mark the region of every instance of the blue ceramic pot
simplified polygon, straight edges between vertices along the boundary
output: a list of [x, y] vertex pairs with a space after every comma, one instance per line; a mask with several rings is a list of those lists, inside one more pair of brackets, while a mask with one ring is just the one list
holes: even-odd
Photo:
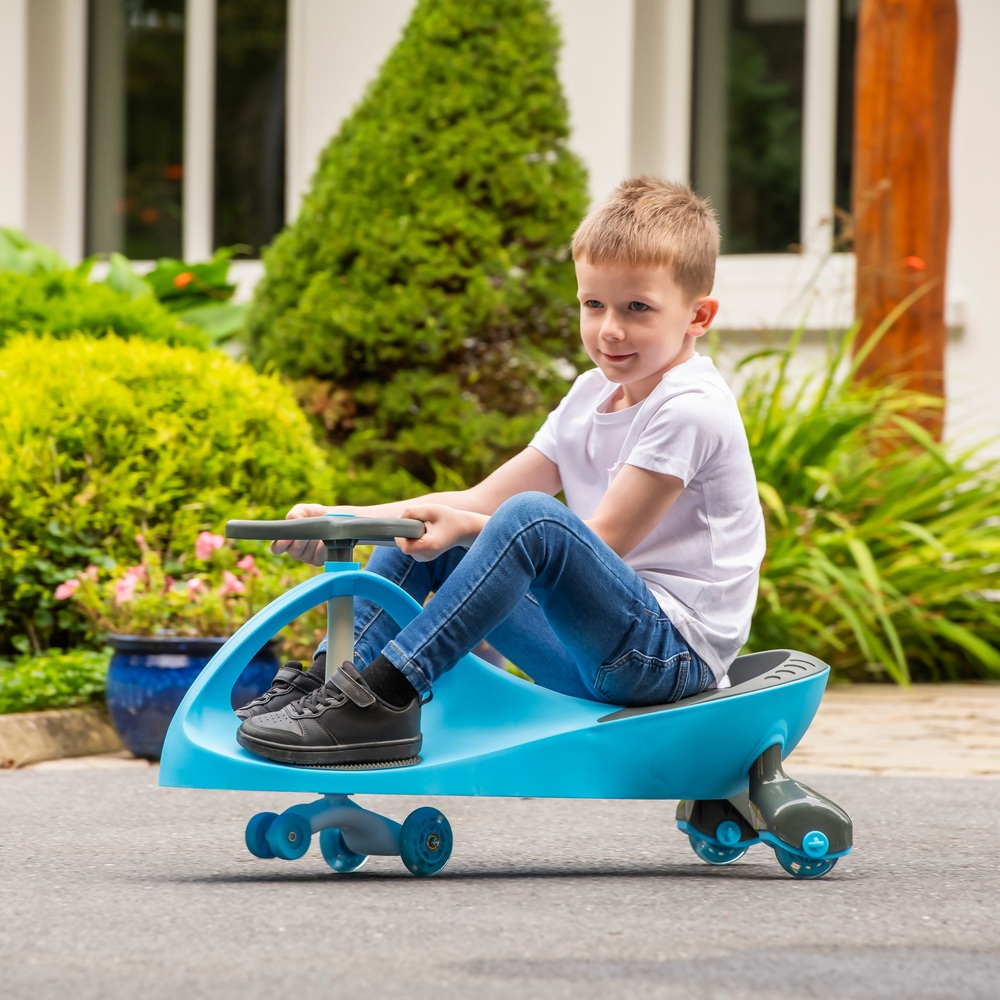
[[[158, 761], [169, 724], [184, 695], [201, 671], [226, 640], [222, 638], [160, 637], [110, 635], [107, 640], [113, 651], [107, 678], [106, 698], [111, 720], [125, 747], [138, 757]], [[278, 641], [272, 641], [259, 651], [240, 676], [231, 694], [234, 708], [246, 703], [268, 688], [279, 665], [277, 654]]]

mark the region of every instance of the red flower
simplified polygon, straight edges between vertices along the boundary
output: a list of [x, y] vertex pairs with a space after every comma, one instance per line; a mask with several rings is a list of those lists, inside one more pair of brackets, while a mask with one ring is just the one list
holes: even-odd
[[921, 271], [926, 269], [926, 263], [922, 258], [915, 256], [907, 256], [904, 261], [907, 266], [912, 269]]
[[179, 273], [174, 279], [173, 283], [177, 289], [183, 289], [195, 279], [195, 275], [189, 271]]

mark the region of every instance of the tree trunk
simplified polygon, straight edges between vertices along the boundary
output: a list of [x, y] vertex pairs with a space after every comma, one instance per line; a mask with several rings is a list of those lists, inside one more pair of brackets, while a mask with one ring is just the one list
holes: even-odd
[[[893, 324], [859, 367], [858, 378], [879, 382], [896, 381], [906, 387], [943, 398], [946, 331], [944, 313], [949, 216], [949, 170], [951, 110], [957, 46], [956, 0], [861, 0], [858, 29], [853, 186], [856, 268], [856, 308], [862, 324], [856, 352], [906, 296], [925, 290]], [[944, 412], [943, 407], [921, 411], [913, 416], [940, 440]]]

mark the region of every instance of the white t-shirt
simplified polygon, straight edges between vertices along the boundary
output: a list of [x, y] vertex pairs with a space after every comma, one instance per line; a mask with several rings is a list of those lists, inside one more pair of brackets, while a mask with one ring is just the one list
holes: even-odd
[[765, 550], [764, 524], [748, 442], [735, 397], [710, 359], [697, 354], [669, 371], [645, 401], [623, 410], [607, 413], [607, 405], [618, 388], [596, 368], [581, 375], [532, 440], [530, 445], [557, 464], [567, 505], [581, 520], [591, 517], [619, 469], [626, 464], [673, 476], [683, 481], [685, 487], [667, 514], [624, 559], [642, 577], [662, 608], [689, 645], [708, 664], [721, 687], [729, 686], [725, 674], [747, 637], [756, 600], [760, 566]]

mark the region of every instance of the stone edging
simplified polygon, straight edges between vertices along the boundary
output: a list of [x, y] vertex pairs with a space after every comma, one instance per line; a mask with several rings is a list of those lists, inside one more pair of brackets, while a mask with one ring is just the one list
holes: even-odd
[[110, 753], [122, 750], [122, 744], [111, 724], [105, 706], [94, 705], [68, 709], [0, 715], [0, 768], [17, 767], [54, 759]]

